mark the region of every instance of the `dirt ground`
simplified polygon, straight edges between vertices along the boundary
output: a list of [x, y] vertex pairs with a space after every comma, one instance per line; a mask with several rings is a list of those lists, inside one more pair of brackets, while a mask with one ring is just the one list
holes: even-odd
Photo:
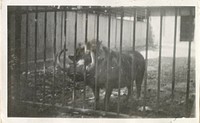
[[[160, 95], [159, 107], [156, 106], [157, 100], [157, 93], [158, 71], [158, 58], [148, 59], [148, 75], [147, 84], [146, 107], [146, 112], [143, 112], [144, 96], [144, 82], [142, 88], [142, 97], [138, 100], [135, 95], [136, 91], [134, 86], [132, 98], [126, 101], [127, 88], [121, 88], [120, 105], [120, 113], [125, 114], [132, 116], [136, 116], [152, 118], [162, 118], [171, 117], [176, 118], [181, 117], [185, 117], [186, 92], [187, 76], [187, 58], [176, 58], [175, 85], [174, 97], [173, 101], [171, 97], [172, 75], [172, 57], [162, 57], [161, 68]], [[55, 78], [53, 76], [53, 68], [50, 64], [46, 71], [45, 82], [44, 79], [44, 72], [41, 68], [37, 71], [37, 75], [36, 88], [35, 85], [34, 76], [34, 71], [28, 71], [28, 80], [25, 84], [25, 72], [22, 71], [21, 81], [23, 86], [21, 96], [23, 100], [28, 101], [33, 101], [50, 104], [55, 103], [53, 104], [64, 106], [73, 106], [73, 105], [77, 108], [83, 108], [83, 104], [84, 87], [83, 82], [76, 82], [74, 86], [73, 82], [69, 78], [65, 76], [65, 82], [64, 79], [63, 72], [56, 68], [55, 74]], [[87, 118], [92, 117], [107, 117], [105, 116], [101, 116], [90, 113], [85, 114], [75, 111], [68, 111], [61, 108], [57, 108], [38, 106], [32, 106], [24, 104], [20, 116], [39, 117], [83, 117]], [[193, 57], [191, 60], [191, 67], [189, 103], [189, 108], [188, 117], [191, 113], [191, 110], [194, 104], [195, 100], [195, 60]], [[85, 106], [86, 109], [94, 109], [94, 97], [92, 91], [89, 87], [86, 87], [86, 91]], [[117, 112], [118, 93], [116, 88], [113, 92], [111, 96], [109, 108], [109, 112]], [[106, 90], [101, 90], [100, 95], [100, 104], [102, 108], [98, 109], [103, 111], [103, 98]], [[72, 102], [73, 88], [75, 85], [75, 103]], [[56, 82], [52, 82], [54, 78]]]

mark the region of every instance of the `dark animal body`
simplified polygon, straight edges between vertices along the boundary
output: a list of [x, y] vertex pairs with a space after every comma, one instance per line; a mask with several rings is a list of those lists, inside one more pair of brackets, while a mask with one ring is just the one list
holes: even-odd
[[[85, 64], [87, 68], [86, 73], [86, 85], [87, 85], [92, 88], [94, 95], [96, 95], [96, 102], [100, 101], [99, 100], [99, 90], [103, 88], [106, 88], [107, 76], [107, 72], [108, 74], [108, 84], [104, 101], [104, 103], [107, 98], [109, 104], [109, 99], [113, 89], [118, 88], [119, 76], [119, 69], [121, 72], [121, 83], [120, 87], [126, 87], [128, 88], [128, 92], [127, 99], [128, 99], [131, 93], [131, 82], [135, 81], [136, 84], [137, 94], [138, 99], [140, 97], [141, 89], [145, 68], [145, 62], [144, 58], [139, 52], [135, 51], [128, 54], [124, 53], [121, 54], [121, 69], [119, 66], [119, 52], [117, 52], [110, 50], [110, 52], [109, 52], [108, 48], [102, 45], [101, 42], [88, 42], [90, 43], [86, 44], [86, 48], [80, 47], [76, 49], [76, 58], [75, 60], [73, 56], [69, 56], [69, 59], [74, 60], [78, 63], [82, 60]], [[76, 70], [77, 80], [77, 81], [84, 80], [84, 64], [77, 64]], [[74, 73], [73, 64], [72, 64], [67, 68], [68, 74], [70, 77]], [[97, 94], [95, 94], [95, 73], [96, 71], [97, 79], [97, 91], [96, 89]], [[107, 69], [108, 57], [108, 53], [109, 55], [109, 66]], [[87, 50], [89, 50], [88, 54], [82, 54]], [[95, 71], [95, 65], [99, 68]], [[98, 61], [93, 61], [96, 56], [97, 60]], [[93, 63], [93, 62], [97, 62], [97, 64]], [[95, 45], [91, 44], [94, 43]], [[95, 49], [98, 48], [98, 50]]]

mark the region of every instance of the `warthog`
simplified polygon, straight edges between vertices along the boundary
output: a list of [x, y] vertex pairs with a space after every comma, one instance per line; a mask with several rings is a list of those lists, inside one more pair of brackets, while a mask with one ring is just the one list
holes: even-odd
[[[93, 42], [89, 42], [83, 47], [79, 47], [76, 49], [76, 59], [74, 59], [75, 57], [73, 56], [69, 56], [67, 57], [73, 61], [74, 60], [75, 60], [76, 64], [76, 75], [77, 75], [79, 79], [77, 79], [78, 81], [82, 80], [83, 82], [84, 78], [84, 63], [86, 66], [86, 85], [88, 85], [92, 89], [94, 94], [96, 97], [96, 102], [100, 101], [99, 100], [99, 90], [107, 87], [105, 96], [104, 101], [104, 103], [107, 99], [109, 104], [109, 99], [113, 89], [118, 88], [119, 76], [119, 69], [121, 72], [121, 83], [120, 87], [126, 87], [128, 88], [128, 92], [127, 99], [128, 99], [131, 93], [131, 82], [135, 81], [136, 85], [137, 93], [137, 98], [139, 98], [140, 97], [141, 89], [145, 68], [145, 62], [144, 58], [139, 52], [135, 51], [128, 54], [126, 53], [122, 53], [121, 56], [121, 69], [119, 66], [119, 52], [112, 51], [112, 50], [109, 51], [107, 47], [104, 46], [101, 42], [97, 41], [91, 41]], [[68, 75], [70, 76], [74, 74], [74, 64], [68, 64], [67, 71], [68, 69]], [[97, 91], [96, 89], [97, 94], [95, 94], [95, 72], [97, 72]], [[109, 57], [109, 65], [107, 69], [108, 58], [108, 54], [110, 54]], [[107, 77], [107, 72], [108, 74], [108, 84], [106, 87]], [[96, 70], [95, 71], [95, 66], [96, 64], [98, 69]], [[58, 64], [60, 64], [60, 60], [58, 58]], [[95, 60], [95, 56], [97, 60], [96, 62]], [[60, 67], [64, 67], [61, 64]], [[132, 55], [133, 57], [133, 63], [132, 60]], [[133, 67], [133, 72], [132, 69], [132, 65]]]

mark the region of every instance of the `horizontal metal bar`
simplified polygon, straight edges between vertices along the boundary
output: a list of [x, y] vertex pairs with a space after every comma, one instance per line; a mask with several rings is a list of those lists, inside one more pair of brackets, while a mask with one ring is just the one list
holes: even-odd
[[[70, 106], [67, 106], [55, 105], [56, 108], [63, 109], [63, 111], [69, 110], [70, 112], [74, 112], [74, 111], [82, 113], [86, 115], [88, 114], [92, 114], [96, 115], [100, 117], [100, 116], [105, 117], [116, 117], [116, 116], [119, 118], [142, 118], [139, 116], [131, 116], [124, 114], [120, 114], [117, 116], [117, 113], [113, 112], [109, 112], [94, 110], [90, 109], [74, 108]], [[30, 104], [31, 105], [46, 106], [50, 108], [52, 107], [52, 104], [46, 104], [42, 105], [44, 104], [37, 102], [26, 101], [22, 101], [22, 103]]]
[[[120, 18], [120, 14], [122, 10], [124, 11], [124, 15], [126, 16], [130, 16], [132, 15], [132, 11], [134, 11], [134, 9], [139, 9], [137, 10], [142, 12], [137, 14], [140, 16], [144, 16], [143, 14], [145, 10], [145, 9], [149, 9], [149, 11], [154, 11], [161, 8], [167, 10], [171, 10], [173, 8], [178, 8], [182, 10], [184, 12], [191, 9], [192, 7], [194, 10], [194, 7], [186, 6], [180, 6], [182, 7], [177, 6], [173, 6], [169, 7], [170, 6], [154, 7], [149, 7], [143, 6], [139, 7], [133, 6], [135, 7], [123, 7], [123, 9], [120, 8], [122, 7], [114, 7], [110, 6], [106, 7], [102, 6], [69, 6], [51, 7], [45, 6], [41, 6], [39, 7], [43, 9], [39, 9], [38, 12], [54, 12], [54, 11], [56, 8], [58, 12], [63, 11], [72, 11], [85, 12], [87, 11], [88, 13], [95, 14], [99, 13], [100, 14], [106, 15], [113, 14], [117, 14]], [[18, 13], [25, 14], [27, 10], [23, 10], [20, 12], [16, 11], [13, 9], [8, 9], [9, 13]], [[29, 13], [33, 13], [37, 11], [34, 9], [31, 10], [28, 10]], [[43, 7], [50, 8], [46, 10], [41, 7]], [[158, 16], [160, 15], [156, 15], [152, 14], [151, 16]], [[185, 14], [179, 13], [180, 15], [184, 15]], [[23, 6], [19, 6], [17, 7], [21, 7]], [[192, 14], [194, 15], [194, 11]], [[188, 11], [187, 13], [189, 13]], [[111, 12], [108, 12], [109, 11]]]
[[[88, 8], [88, 10], [84, 9], [75, 10], [67, 9], [57, 9], [57, 12], [61, 12], [65, 11], [72, 12], [76, 12], [80, 13], [84, 12], [85, 13], [86, 12], [92, 14], [97, 14], [108, 15], [108, 13], [106, 12], [101, 12], [92, 10], [94, 9], [89, 10]], [[56, 10], [51, 9], [49, 10], [36, 10], [38, 11], [34, 10], [30, 10], [27, 12], [32, 13], [39, 12], [37, 13], [49, 12], [53, 12]], [[10, 11], [10, 14], [16, 14], [17, 13], [22, 14], [26, 14], [27, 13], [26, 10], [23, 10], [19, 12], [15, 11]], [[112, 14], [114, 18], [115, 14], [120, 15], [118, 12], [111, 12], [111, 16]]]

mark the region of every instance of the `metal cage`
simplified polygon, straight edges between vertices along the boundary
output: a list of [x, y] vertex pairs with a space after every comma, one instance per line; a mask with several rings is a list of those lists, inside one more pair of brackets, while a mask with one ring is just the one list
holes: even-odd
[[[194, 76], [194, 61], [191, 57], [192, 43], [193, 37], [188, 41], [188, 50], [187, 63], [180, 68], [186, 67], [181, 72], [186, 71], [186, 76], [185, 85], [180, 92], [180, 89], [176, 91], [176, 85], [180, 83], [177, 79], [176, 68], [179, 61], [176, 56], [178, 36], [177, 30], [179, 30], [178, 18], [182, 16], [186, 16], [194, 18], [194, 7], [118, 7], [96, 6], [15, 6], [9, 6], [8, 9], [8, 97], [8, 116], [24, 116], [34, 109], [38, 113], [29, 114], [28, 116], [52, 116], [44, 113], [67, 109], [67, 114], [73, 117], [88, 117], [84, 114], [90, 115], [95, 114], [91, 117], [105, 116], [106, 117], [177, 117], [190, 116], [192, 106], [194, 102], [194, 98], [191, 99], [191, 93], [195, 92], [195, 86], [190, 83], [195, 83]], [[76, 60], [77, 50], [80, 40], [83, 44], [90, 41], [92, 38], [98, 40], [104, 39], [108, 41], [102, 41], [109, 50], [109, 52], [114, 49], [119, 53], [118, 65], [120, 70], [122, 66], [123, 67], [121, 55], [126, 48], [125, 46], [130, 46], [130, 51], [143, 50], [145, 59], [145, 70], [144, 81], [142, 87], [142, 98], [139, 102], [132, 100], [129, 106], [125, 108], [122, 105], [123, 98], [120, 94], [122, 90], [119, 84], [123, 83], [121, 71], [119, 71], [117, 76], [119, 77], [118, 82], [116, 101], [113, 109], [109, 110], [107, 100], [105, 104], [106, 110], [97, 108], [96, 102], [88, 102], [88, 89], [86, 86], [86, 72], [84, 72], [84, 77], [83, 82], [76, 82], [77, 77], [75, 73], [71, 80], [67, 75], [67, 71], [63, 71], [57, 68], [56, 55], [62, 49], [64, 49], [63, 56], [63, 68], [66, 68], [67, 57], [68, 53], [73, 54]], [[166, 76], [169, 80], [167, 84], [163, 82], [168, 80], [163, 80], [162, 67], [162, 49], [164, 30], [166, 30], [167, 26], [164, 18], [170, 16], [174, 28], [168, 29], [168, 33], [172, 31], [173, 42], [169, 45], [173, 47], [172, 63], [167, 67], [172, 67], [168, 72]], [[153, 38], [151, 23], [151, 17], [157, 17], [159, 23], [156, 29], [158, 41], [156, 46], [153, 42]], [[153, 48], [158, 48], [158, 56], [156, 60], [149, 60], [149, 51]], [[154, 91], [151, 87], [153, 86], [148, 83], [153, 76], [149, 70], [152, 68], [149, 64], [157, 64], [154, 70]], [[98, 63], [96, 63], [95, 70], [95, 92], [97, 91], [98, 79], [97, 73], [98, 67]], [[170, 94], [163, 94], [163, 84], [171, 86]], [[188, 35], [194, 35], [194, 28], [192, 28]], [[74, 73], [78, 71], [74, 59]], [[132, 94], [135, 92], [133, 88], [135, 84], [131, 82]], [[107, 73], [107, 82], [106, 89], [109, 81], [109, 73]], [[177, 99], [176, 93], [184, 95]], [[136, 41], [143, 35], [142, 41]], [[137, 42], [144, 44], [137, 47]], [[40, 108], [29, 108], [30, 105]], [[190, 20], [189, 25], [195, 23]], [[150, 94], [154, 94], [154, 98], [150, 97]], [[184, 108], [184, 113], [180, 113], [178, 110], [183, 111]], [[108, 63], [107, 68], [112, 64]], [[178, 32], [184, 36], [183, 32]], [[168, 106], [163, 108], [163, 104]], [[165, 95], [169, 98], [164, 99]], [[184, 89], [184, 94], [181, 93]], [[193, 67], [191, 69], [191, 62]], [[185, 97], [184, 101], [182, 97]]]

